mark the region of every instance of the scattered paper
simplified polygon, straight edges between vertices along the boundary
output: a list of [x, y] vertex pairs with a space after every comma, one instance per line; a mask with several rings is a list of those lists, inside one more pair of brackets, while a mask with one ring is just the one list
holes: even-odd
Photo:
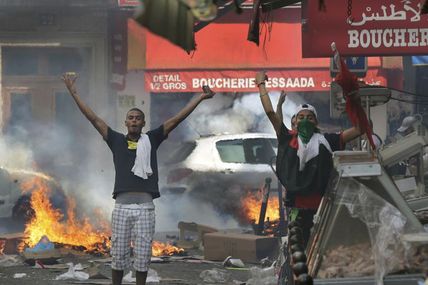
[[74, 267], [73, 263], [66, 263], [69, 265], [69, 269], [67, 272], [56, 277], [55, 280], [66, 280], [73, 279], [83, 281], [81, 280], [86, 280], [89, 278], [89, 274], [85, 273], [86, 272], [76, 271], [82, 268], [82, 266], [80, 263], [75, 266]]
[[13, 276], [13, 278], [17, 278], [16, 279], [25, 277], [27, 274], [25, 273], [15, 273]]

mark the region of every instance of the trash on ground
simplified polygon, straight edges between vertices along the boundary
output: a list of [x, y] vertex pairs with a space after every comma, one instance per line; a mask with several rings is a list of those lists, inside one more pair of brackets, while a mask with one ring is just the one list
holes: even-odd
[[[155, 283], [159, 283], [160, 281], [160, 279], [157, 272], [155, 270], [151, 269], [149, 269], [147, 276], [146, 283], [150, 283], [148, 282]], [[130, 272], [124, 276], [123, 279], [124, 282], [135, 283], [137, 278], [133, 277], [133, 273], [132, 271], [128, 271]]]
[[245, 266], [241, 259], [235, 259], [231, 257], [233, 256], [228, 256], [223, 262], [223, 266], [227, 268], [227, 267], [238, 268], [244, 268]]
[[27, 274], [25, 273], [16, 273], [13, 275], [13, 279], [14, 277], [16, 279], [25, 277]]
[[45, 251], [53, 250], [55, 248], [53, 243], [51, 242], [50, 241], [48, 237], [44, 235], [34, 247], [25, 249], [25, 252], [37, 253]]
[[67, 272], [56, 277], [55, 280], [67, 280], [71, 279], [82, 280], [86, 280], [89, 278], [89, 274], [84, 272], [78, 271], [76, 270], [80, 270], [82, 269], [82, 265], [80, 263], [75, 266], [74, 267], [73, 263], [67, 263], [69, 266], [69, 268]]
[[229, 278], [230, 274], [229, 272], [219, 269], [215, 268], [213, 269], [205, 270], [200, 273], [200, 277], [204, 282], [209, 283], [226, 283]]
[[276, 285], [278, 281], [276, 276], [275, 274], [274, 267], [262, 268], [255, 267], [251, 267], [250, 270], [252, 278], [251, 277], [248, 281], [247, 279], [246, 285], [258, 285], [262, 284], [267, 285]]
[[23, 263], [21, 259], [18, 255], [10, 255], [2, 254], [4, 255], [0, 255], [0, 267], [6, 267], [22, 265]]

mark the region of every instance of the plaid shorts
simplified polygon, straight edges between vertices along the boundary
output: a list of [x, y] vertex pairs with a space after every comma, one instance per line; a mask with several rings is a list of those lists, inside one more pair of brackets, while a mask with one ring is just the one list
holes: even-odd
[[116, 204], [112, 214], [112, 243], [111, 248], [112, 262], [111, 267], [116, 270], [124, 270], [130, 267], [131, 263], [131, 241], [132, 241], [134, 257], [134, 269], [141, 272], [147, 272], [152, 253], [152, 242], [155, 229], [155, 208], [153, 202], [139, 204]]

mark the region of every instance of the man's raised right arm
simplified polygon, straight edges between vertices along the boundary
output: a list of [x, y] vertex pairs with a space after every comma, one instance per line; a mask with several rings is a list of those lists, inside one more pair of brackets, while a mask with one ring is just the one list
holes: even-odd
[[79, 109], [92, 124], [96, 129], [100, 133], [104, 140], [107, 140], [108, 128], [107, 124], [100, 118], [96, 114], [93, 110], [82, 101], [77, 92], [76, 88], [74, 84], [77, 78], [74, 74], [67, 74], [67, 73], [62, 76], [62, 80], [63, 80], [70, 94], [76, 103]]
[[267, 79], [265, 72], [261, 71], [256, 74], [255, 82], [259, 89], [260, 96], [261, 102], [265, 112], [273, 127], [278, 137], [279, 137], [282, 122], [277, 115], [272, 106], [271, 100], [270, 100], [268, 92], [265, 86], [265, 82]]

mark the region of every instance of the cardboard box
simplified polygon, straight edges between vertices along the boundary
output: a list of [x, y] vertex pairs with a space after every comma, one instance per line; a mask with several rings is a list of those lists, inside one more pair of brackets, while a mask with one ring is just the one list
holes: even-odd
[[227, 256], [232, 256], [232, 258], [238, 258], [245, 262], [255, 263], [266, 257], [272, 257], [277, 256], [279, 248], [280, 242], [279, 238], [274, 237], [260, 236], [249, 234], [245, 234], [222, 232], [216, 232], [212, 233], [206, 233], [203, 238], [204, 244], [204, 258], [208, 260], [223, 261]]
[[[202, 245], [203, 241], [203, 235], [207, 233], [215, 232], [219, 231], [217, 229], [204, 225], [199, 224], [192, 222], [185, 222], [181, 221], [178, 223], [179, 233], [179, 239], [177, 243], [178, 246], [186, 249], [193, 248], [198, 248]], [[185, 240], [189, 235], [193, 240]]]
[[6, 254], [19, 254], [18, 250], [19, 246], [24, 238], [24, 234], [22, 233], [14, 233], [10, 234], [4, 234], [0, 235], [0, 247], [4, 246], [3, 247], [3, 253]]

